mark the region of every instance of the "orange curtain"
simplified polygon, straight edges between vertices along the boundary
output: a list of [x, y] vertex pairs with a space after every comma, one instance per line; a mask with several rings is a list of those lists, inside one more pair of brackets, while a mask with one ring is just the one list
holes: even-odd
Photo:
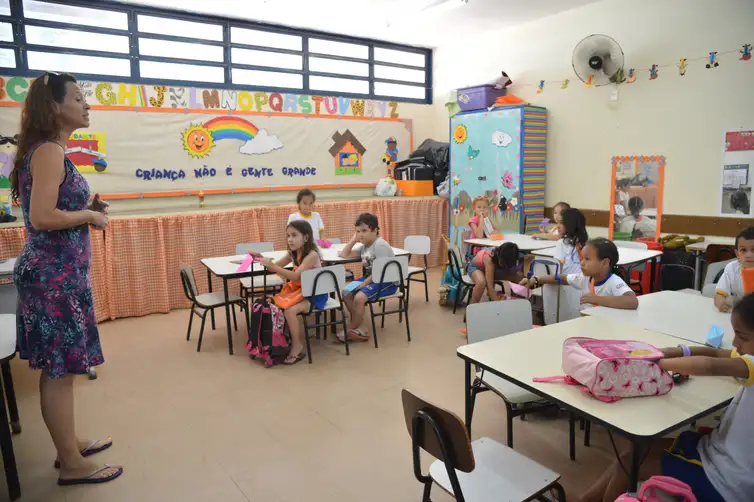
[[[207, 273], [199, 260], [209, 257], [234, 255], [236, 244], [248, 242], [272, 242], [275, 249], [286, 249], [284, 228], [289, 214], [296, 210], [293, 205], [283, 206], [265, 206], [235, 211], [179, 215], [112, 219], [105, 232], [92, 231], [92, 248], [93, 256], [91, 276], [97, 319], [103, 320], [168, 312], [177, 308], [187, 308], [189, 304], [182, 289], [179, 273], [179, 263], [187, 263], [193, 267], [199, 291], [208, 291]], [[445, 261], [440, 236], [448, 230], [448, 201], [439, 198], [427, 199], [392, 198], [388, 199], [322, 203], [316, 205], [326, 227], [325, 238], [338, 237], [345, 243], [353, 236], [355, 218], [362, 212], [370, 212], [378, 216], [383, 237], [395, 247], [401, 247], [407, 235], [428, 235], [432, 240], [432, 251], [428, 258], [429, 267], [442, 265]], [[0, 260], [19, 255], [25, 240], [24, 228], [0, 229]], [[213, 277], [213, 291], [222, 291], [222, 281]], [[230, 281], [230, 292], [238, 292], [238, 281]], [[348, 265], [358, 276], [359, 265]], [[421, 260], [415, 258], [412, 263], [419, 265]]]

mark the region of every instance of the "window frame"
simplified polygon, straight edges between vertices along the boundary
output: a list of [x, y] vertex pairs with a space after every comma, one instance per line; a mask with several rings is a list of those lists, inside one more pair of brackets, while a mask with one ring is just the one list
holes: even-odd
[[[217, 16], [176, 11], [168, 9], [124, 4], [110, 0], [85, 1], [81, 0], [40, 0], [48, 3], [125, 13], [128, 18], [128, 29], [124, 30], [26, 18], [23, 15], [23, 0], [10, 0], [11, 16], [0, 15], [0, 21], [10, 23], [13, 29], [14, 42], [0, 42], [0, 48], [13, 49], [16, 60], [16, 68], [0, 68], [0, 73], [10, 76], [31, 76], [39, 72], [28, 68], [27, 51], [33, 51], [130, 60], [130, 77], [116, 77], [104, 75], [76, 73], [80, 79], [132, 83], [242, 90], [255, 90], [306, 95], [339, 96], [368, 100], [432, 104], [432, 72], [433, 54], [431, 49], [363, 38], [337, 35], [312, 30], [292, 28], [252, 21], [225, 18]], [[64, 48], [26, 43], [25, 30], [26, 25], [94, 33], [127, 36], [129, 40], [129, 53], [106, 52], [88, 49]], [[222, 25], [223, 42], [189, 37], [139, 32], [137, 26], [137, 14]], [[200, 61], [160, 56], [145, 56], [139, 54], [138, 41], [140, 37], [170, 41], [219, 46], [223, 47], [223, 62]], [[189, 64], [199, 67], [222, 67], [224, 71], [224, 83], [217, 83], [202, 81], [157, 79], [140, 77], [139, 61]], [[298, 74], [302, 75], [302, 88], [297, 89], [235, 84], [231, 81], [233, 68]], [[299, 55], [302, 59], [302, 70], [297, 70], [249, 64], [232, 63], [231, 52], [233, 48], [257, 50], [274, 53]], [[240, 28], [301, 37], [301, 51], [231, 42], [231, 28]], [[343, 78], [369, 82], [369, 94], [364, 94], [309, 89], [309, 76]], [[309, 52], [309, 38], [368, 46], [368, 59]], [[368, 64], [368, 76], [354, 76], [309, 70], [309, 57]], [[376, 65], [425, 71], [425, 82], [415, 82], [378, 78], [373, 74]], [[424, 55], [425, 67], [374, 60], [375, 48], [394, 50]], [[425, 98], [421, 99], [377, 95], [374, 91], [376, 81], [423, 88]]]

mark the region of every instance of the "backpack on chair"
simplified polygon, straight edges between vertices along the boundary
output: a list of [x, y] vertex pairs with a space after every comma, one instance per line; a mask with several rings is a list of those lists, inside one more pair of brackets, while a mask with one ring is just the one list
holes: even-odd
[[253, 304], [251, 314], [251, 320], [249, 324], [248, 341], [246, 345], [249, 355], [253, 359], [259, 358], [264, 360], [266, 367], [271, 367], [282, 362], [288, 354], [290, 349], [290, 339], [285, 329], [285, 317], [283, 311], [265, 298], [259, 298]]

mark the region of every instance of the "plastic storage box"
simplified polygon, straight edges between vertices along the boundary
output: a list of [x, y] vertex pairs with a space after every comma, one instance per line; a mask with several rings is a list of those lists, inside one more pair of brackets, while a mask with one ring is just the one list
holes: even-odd
[[462, 111], [467, 111], [484, 109], [494, 104], [497, 98], [506, 94], [506, 89], [497, 89], [492, 85], [483, 85], [458, 90], [458, 103]]

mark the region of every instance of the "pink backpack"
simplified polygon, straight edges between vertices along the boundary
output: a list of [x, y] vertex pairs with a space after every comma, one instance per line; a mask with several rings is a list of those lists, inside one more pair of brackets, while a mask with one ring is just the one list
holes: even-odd
[[582, 337], [571, 337], [565, 341], [563, 347], [562, 366], [567, 376], [561, 376], [532, 379], [536, 382], [563, 380], [568, 384], [582, 386], [582, 391], [590, 393], [596, 398], [604, 402], [613, 402], [622, 398], [659, 395], [667, 394], [673, 388], [673, 380], [671, 375], [659, 367], [655, 362], [664, 357], [663, 353], [652, 345], [639, 341], [613, 340], [604, 340]]
[[[627, 493], [618, 497], [615, 502], [663, 502], [667, 500], [677, 500], [679, 502], [698, 502], [688, 485], [674, 478], [662, 476], [653, 476], [642, 485], [638, 495], [634, 496]], [[673, 497], [671, 499], [661, 497], [664, 494]]]

